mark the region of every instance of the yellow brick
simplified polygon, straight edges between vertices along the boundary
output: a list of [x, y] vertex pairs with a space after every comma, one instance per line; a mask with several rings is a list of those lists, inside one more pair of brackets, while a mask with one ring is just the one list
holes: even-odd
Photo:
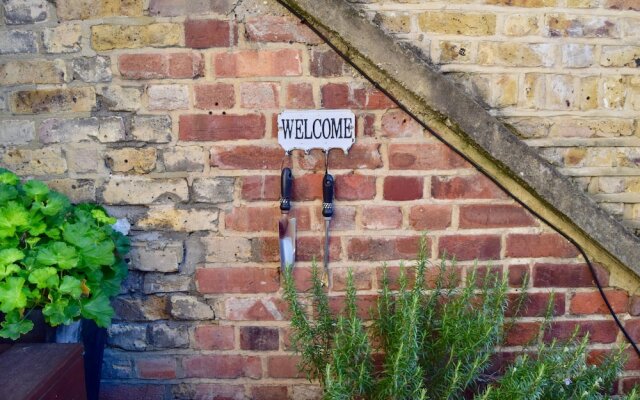
[[183, 29], [181, 24], [171, 23], [155, 23], [147, 25], [96, 25], [91, 27], [92, 35], [92, 46], [95, 50], [100, 51], [124, 48], [161, 47], [177, 46], [183, 42]]
[[550, 136], [557, 137], [580, 137], [584, 138], [629, 136], [633, 133], [634, 125], [633, 120], [629, 119], [621, 119], [617, 118], [607, 119], [591, 119], [562, 117], [559, 121], [553, 124], [550, 130]]
[[15, 60], [0, 64], [0, 84], [6, 85], [27, 84], [45, 84], [49, 83], [53, 84], [66, 82], [66, 67], [63, 60], [55, 60], [51, 61], [47, 60]]
[[[640, 76], [633, 76], [628, 78], [629, 84], [628, 86], [627, 101], [632, 109], [636, 110], [640, 110]], [[640, 122], [638, 125], [640, 132]]]
[[56, 89], [26, 90], [13, 93], [11, 97], [11, 108], [14, 113], [21, 114], [54, 113], [61, 112], [87, 112], [91, 111], [96, 102], [95, 88], [91, 87], [82, 87], [80, 88]]
[[394, 33], [409, 33], [411, 30], [411, 21], [409, 15], [404, 15], [392, 13], [387, 13], [385, 14], [379, 13], [375, 16], [374, 21], [378, 24], [384, 29]]
[[496, 16], [491, 14], [459, 13], [455, 12], [427, 12], [419, 14], [418, 19], [419, 26], [422, 31], [435, 33], [448, 34], [455, 34], [471, 36], [481, 36], [492, 35], [495, 33], [496, 21]]
[[439, 63], [467, 63], [471, 62], [472, 58], [472, 49], [473, 43], [465, 41], [461, 42], [441, 41], [439, 44], [440, 54]]
[[601, 65], [607, 67], [640, 67], [640, 47], [636, 46], [603, 46], [600, 62]]
[[577, 88], [575, 78], [570, 75], [553, 75], [548, 77], [547, 88], [547, 107], [553, 109], [568, 110], [576, 108], [575, 101]]
[[523, 107], [530, 108], [540, 109], [544, 108], [545, 100], [545, 83], [546, 77], [544, 74], [532, 73], [525, 74], [523, 93], [524, 91], [524, 96]]
[[74, 20], [78, 19], [82, 20], [86, 19], [115, 16], [143, 16], [143, 0], [57, 0], [57, 16], [62, 20]]
[[603, 90], [602, 101], [604, 108], [611, 109], [620, 109], [625, 105], [626, 91], [625, 79], [620, 76], [615, 76], [611, 77], [607, 77], [602, 80]]
[[518, 36], [535, 35], [539, 33], [539, 29], [538, 20], [537, 16], [533, 16], [518, 14], [509, 15], [505, 18], [504, 27], [504, 31], [505, 35], [512, 36]]
[[499, 108], [504, 108], [516, 105], [518, 93], [517, 88], [517, 76], [504, 74], [495, 76], [493, 82], [493, 106]]
[[567, 7], [574, 8], [597, 8], [599, 4], [598, 5], [598, 0], [567, 0]]
[[583, 148], [571, 148], [566, 151], [564, 155], [564, 164], [567, 166], [577, 166], [584, 161], [585, 157], [587, 153], [587, 150]]
[[149, 173], [155, 169], [157, 156], [155, 148], [138, 149], [130, 148], [124, 148], [109, 151], [106, 155], [107, 164], [113, 172], [122, 172]]
[[580, 79], [580, 110], [592, 110], [598, 108], [599, 100], [598, 88], [599, 86], [599, 77], [585, 77]]
[[616, 38], [620, 36], [619, 29], [615, 19], [609, 17], [573, 16], [569, 16], [562, 14], [550, 14], [546, 18], [547, 35], [554, 37], [585, 37], [594, 38], [605, 37]]
[[527, 66], [531, 67], [540, 66], [544, 66], [548, 67], [554, 65], [555, 53], [555, 46], [551, 44], [529, 44], [505, 42], [482, 42], [479, 46], [477, 63], [483, 65]]
[[528, 7], [532, 8], [537, 7], [553, 7], [558, 5], [558, 0], [486, 0], [484, 1], [486, 4], [499, 5], [503, 5], [521, 7]]

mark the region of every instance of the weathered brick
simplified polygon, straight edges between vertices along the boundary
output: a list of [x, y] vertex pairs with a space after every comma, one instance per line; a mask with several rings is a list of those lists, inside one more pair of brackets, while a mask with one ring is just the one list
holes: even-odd
[[278, 146], [235, 145], [229, 146], [216, 146], [211, 148], [211, 165], [218, 168], [225, 169], [274, 170], [279, 169], [282, 161], [283, 153], [282, 148]]
[[11, 108], [14, 113], [21, 114], [52, 113], [71, 112], [90, 112], [96, 103], [95, 89], [92, 87], [73, 87], [75, 88], [55, 89], [25, 90], [16, 92], [11, 95]]
[[35, 125], [33, 121], [27, 120], [8, 120], [4, 119], [0, 125], [0, 142], [6, 145], [23, 145], [32, 141], [35, 137]]
[[161, 157], [164, 168], [167, 172], [200, 172], [204, 170], [204, 166], [208, 158], [203, 148], [196, 146], [177, 146], [172, 148], [163, 150], [161, 154]]
[[[594, 291], [590, 292], [581, 292], [575, 293], [571, 296], [570, 311], [573, 314], [609, 314], [609, 310], [604, 301], [599, 291]], [[626, 313], [629, 305], [629, 296], [627, 292], [620, 290], [606, 290], [605, 295], [607, 298], [615, 313]]]
[[188, 200], [188, 188], [186, 180], [182, 179], [153, 179], [133, 177], [122, 177], [114, 176], [105, 184], [102, 196], [105, 202], [113, 204], [148, 204], [166, 196], [174, 196], [183, 201]]
[[280, 210], [273, 207], [235, 207], [226, 217], [226, 228], [233, 230], [246, 232], [269, 231], [273, 230], [277, 225], [280, 214]]
[[204, 208], [182, 209], [174, 208], [170, 205], [150, 207], [146, 216], [138, 222], [138, 226], [144, 229], [149, 229], [185, 232], [206, 231], [210, 231], [214, 232], [218, 230], [218, 209]]
[[150, 0], [149, 7], [149, 11], [151, 15], [170, 16], [197, 15], [215, 13], [225, 15], [229, 13], [236, 4], [235, 0]]
[[131, 127], [130, 135], [132, 140], [153, 143], [167, 143], [171, 141], [171, 120], [169, 116], [148, 116], [138, 115], [133, 117]]
[[558, 5], [558, 0], [485, 0], [485, 4], [503, 5], [519, 7], [527, 7], [531, 8], [536, 7], [552, 7]]
[[213, 84], [200, 84], [194, 86], [195, 98], [195, 107], [201, 109], [219, 109], [232, 108], [235, 104], [235, 96], [233, 84], [219, 83]]
[[[287, 386], [270, 386], [262, 385], [260, 386], [253, 386], [251, 389], [251, 398], [257, 400], [276, 400], [289, 398], [288, 395], [288, 390]], [[301, 398], [310, 399], [310, 397], [296, 397]]]
[[8, 168], [20, 175], [54, 175], [61, 174], [67, 171], [67, 164], [60, 147], [50, 147], [40, 149], [24, 149], [12, 148], [2, 153], [1, 158], [3, 167]]
[[354, 261], [371, 261], [398, 260], [414, 259], [417, 254], [419, 245], [419, 237], [415, 236], [409, 236], [407, 237], [394, 237], [390, 238], [386, 237], [382, 238], [377, 237], [365, 238], [353, 238], [349, 239], [347, 247], [348, 259]]
[[596, 38], [601, 37], [616, 38], [620, 37], [618, 25], [612, 19], [607, 17], [585, 16], [569, 16], [565, 14], [548, 14], [545, 21], [546, 27], [546, 35], [553, 37], [579, 37]]
[[539, 30], [538, 17], [534, 15], [518, 14], [507, 15], [504, 22], [504, 33], [509, 36], [524, 36], [538, 34]]
[[446, 177], [433, 177], [431, 184], [431, 193], [434, 198], [441, 199], [462, 199], [460, 198], [492, 199], [496, 198], [499, 199], [507, 197], [506, 193], [502, 190], [484, 175], [476, 175], [472, 176]]
[[396, 107], [395, 103], [380, 91], [375, 89], [364, 87], [355, 86], [351, 84], [339, 83], [328, 83], [321, 87], [322, 106], [326, 108], [335, 108], [372, 109], [384, 109]]
[[260, 176], [247, 176], [242, 178], [241, 196], [245, 200], [251, 201], [266, 200], [278, 200], [280, 195], [278, 187], [280, 180], [280, 176], [270, 175], [262, 175]]
[[535, 226], [535, 221], [531, 215], [522, 207], [518, 205], [462, 205], [459, 211], [459, 228], [489, 228], [508, 227], [531, 226]]
[[264, 115], [260, 114], [236, 115], [216, 115], [199, 114], [195, 115], [180, 115], [179, 136], [180, 140], [191, 141], [212, 141], [246, 139], [258, 139], [263, 137], [265, 133], [265, 120]]
[[572, 68], [583, 68], [591, 66], [594, 62], [594, 56], [595, 46], [582, 44], [566, 44], [562, 46], [562, 62], [565, 67]]
[[500, 259], [501, 243], [500, 236], [494, 235], [460, 235], [456, 236], [444, 236], [439, 238], [438, 243], [438, 249], [437, 253], [439, 256], [445, 254], [450, 257], [454, 257], [457, 260], [496, 260]]
[[477, 62], [478, 64], [487, 65], [523, 66], [536, 67], [542, 66], [547, 67], [553, 66], [555, 57], [553, 55], [555, 52], [555, 45], [546, 43], [522, 45], [522, 43], [504, 42], [483, 42], [479, 44]]
[[426, 230], [441, 230], [451, 226], [452, 216], [452, 207], [449, 205], [425, 205], [412, 206], [409, 213], [409, 225], [414, 229], [423, 231]]
[[624, 10], [631, 10], [640, 11], [640, 4], [638, 4], [637, 0], [606, 0], [604, 5], [606, 8]]
[[137, 149], [133, 148], [124, 148], [122, 149], [116, 149], [106, 152], [105, 159], [107, 166], [114, 172], [126, 173], [127, 172], [133, 172], [142, 174], [151, 172], [155, 169], [157, 156], [156, 148]]
[[64, 60], [14, 60], [0, 64], [0, 84], [5, 85], [30, 84], [54, 84], [66, 82], [68, 79], [66, 66]]
[[308, 83], [292, 83], [286, 85], [286, 95], [285, 104], [287, 108], [299, 109], [315, 108], [315, 103], [312, 85]]
[[237, 28], [234, 22], [212, 19], [203, 20], [199, 19], [197, 20], [188, 20], [184, 22], [185, 36], [185, 41], [186, 47], [201, 49], [215, 47], [228, 47], [237, 44]]
[[634, 130], [633, 121], [629, 119], [608, 119], [564, 118], [551, 124], [549, 135], [556, 137], [582, 137], [586, 138], [593, 137], [607, 137], [628, 136], [633, 134]]
[[402, 210], [396, 206], [379, 206], [367, 205], [362, 208], [362, 224], [365, 229], [372, 229], [374, 230], [399, 228], [402, 224]]
[[103, 86], [98, 93], [99, 104], [102, 106], [107, 108], [111, 111], [138, 111], [141, 106], [142, 89], [138, 87], [124, 87], [116, 85], [109, 85], [107, 86]]
[[400, 170], [441, 170], [461, 168], [469, 168], [470, 166], [463, 158], [446, 145], [438, 143], [432, 144], [389, 144], [389, 168]]
[[176, 368], [177, 366], [175, 357], [155, 357], [153, 358], [145, 358], [137, 359], [135, 363], [139, 378], [144, 379], [175, 379], [177, 375]]
[[602, 104], [605, 109], [621, 109], [624, 107], [626, 99], [627, 84], [625, 78], [621, 76], [609, 76], [602, 79]]
[[105, 0], [98, 2], [87, 0], [59, 0], [56, 2], [58, 18], [63, 20], [86, 19], [114, 16], [141, 16], [143, 12], [143, 0]]
[[298, 370], [297, 366], [300, 362], [300, 356], [294, 355], [274, 355], [267, 358], [267, 375], [272, 378], [303, 378], [304, 374]]
[[607, 67], [638, 67], [640, 64], [640, 47], [636, 46], [603, 46], [600, 61], [600, 65]]
[[[296, 261], [305, 261], [309, 262], [315, 260], [319, 260], [324, 256], [319, 250], [324, 248], [324, 238], [318, 237], [298, 237], [296, 243]], [[339, 261], [341, 258], [342, 250], [340, 238], [334, 237], [329, 240], [329, 261]]]
[[438, 62], [443, 64], [446, 63], [468, 63], [475, 59], [475, 47], [473, 43], [468, 41], [440, 41], [438, 46], [439, 54]]
[[252, 252], [252, 243], [249, 239], [240, 237], [219, 237], [210, 235], [201, 239], [206, 249], [206, 260], [213, 262], [246, 262], [251, 260]]
[[369, 200], [374, 198], [376, 194], [376, 181], [375, 177], [371, 176], [355, 174], [350, 174], [346, 175], [339, 175], [335, 177], [335, 198], [338, 200]]
[[242, 350], [265, 351], [274, 350], [278, 350], [279, 346], [279, 334], [277, 328], [261, 327], [255, 326], [257, 327], [240, 327], [240, 347]]
[[415, 200], [423, 197], [424, 178], [420, 177], [389, 176], [384, 179], [383, 190], [383, 198], [386, 200], [400, 201]]
[[103, 158], [102, 149], [92, 144], [77, 144], [75, 145], [69, 145], [65, 146], [65, 153], [69, 172], [76, 173], [107, 173]]
[[423, 129], [421, 125], [411, 117], [404, 112], [399, 110], [390, 110], [383, 115], [381, 125], [382, 129], [381, 133], [383, 137], [397, 138], [416, 137], [421, 137], [423, 133]]
[[183, 358], [183, 365], [185, 376], [191, 378], [214, 378], [235, 379], [243, 377], [258, 379], [262, 376], [262, 372], [261, 361], [259, 357], [236, 355], [195, 355]]
[[431, 11], [418, 14], [418, 24], [420, 29], [425, 32], [445, 34], [455, 34], [471, 36], [483, 36], [495, 34], [496, 24], [496, 16], [493, 14], [469, 13], [443, 12]]
[[184, 79], [189, 79], [203, 76], [204, 72], [204, 61], [200, 53], [190, 52], [183, 53], [157, 53], [135, 54], [123, 54], [118, 57], [118, 68], [122, 77], [126, 79], [163, 79], [167, 78]]
[[204, 301], [196, 297], [182, 294], [173, 294], [170, 299], [170, 312], [172, 317], [179, 320], [199, 320], [214, 319], [214, 312], [211, 306]]
[[84, 82], [92, 83], [103, 82], [107, 82], [111, 81], [112, 73], [110, 66], [110, 58], [99, 56], [94, 57], [82, 57], [73, 59], [71, 64], [74, 79], [80, 80]]
[[147, 347], [146, 326], [142, 325], [138, 325], [121, 323], [114, 323], [108, 327], [108, 337], [107, 341], [110, 346], [132, 351], [144, 351]]
[[65, 23], [53, 28], [45, 28], [43, 31], [43, 42], [46, 53], [70, 53], [77, 52], [81, 50], [80, 42], [82, 33], [81, 26], [77, 24]]
[[372, 21], [387, 31], [395, 33], [409, 33], [411, 30], [411, 18], [408, 13], [388, 12], [383, 13], [377, 13]]
[[106, 400], [117, 400], [125, 398], [145, 399], [152, 399], [163, 398], [165, 391], [165, 385], [157, 384], [141, 384], [119, 383], [112, 382], [101, 385], [100, 393], [100, 397]]
[[162, 296], [147, 296], [142, 298], [138, 297], [124, 296], [119, 296], [114, 300], [113, 305], [117, 318], [128, 321], [148, 321], [160, 319], [165, 319], [169, 317], [167, 309], [167, 299]]
[[234, 196], [235, 178], [229, 177], [213, 177], [211, 178], [194, 178], [192, 185], [192, 200], [196, 202], [209, 203], [215, 204], [233, 202]]
[[38, 48], [36, 32], [32, 31], [10, 30], [0, 32], [0, 54], [33, 53], [37, 53]]
[[[552, 264], [540, 263], [533, 266], [533, 285], [537, 287], [594, 287], [593, 277], [590, 270], [586, 264]], [[599, 281], [605, 287], [608, 283], [608, 275], [606, 271], [596, 267], [596, 271]]]
[[180, 264], [183, 260], [183, 246], [177, 243], [169, 244], [161, 244], [150, 243], [145, 246], [132, 246], [130, 255], [131, 259], [131, 267], [136, 270], [148, 272], [177, 272]]
[[279, 274], [277, 269], [273, 268], [243, 267], [236, 267], [212, 268], [200, 268], [196, 270], [196, 284], [200, 292], [206, 294], [245, 293], [265, 293], [278, 291], [279, 287]]
[[339, 54], [332, 50], [324, 50], [314, 49], [311, 54], [311, 60], [310, 71], [313, 77], [336, 77], [345, 75], [348, 70], [347, 65], [343, 58]]
[[280, 50], [244, 50], [228, 53], [213, 54], [213, 62], [215, 69], [215, 75], [219, 77], [249, 77], [272, 76], [298, 76], [302, 74], [302, 57], [299, 50], [289, 49], [284, 49]]
[[317, 36], [310, 28], [303, 23], [292, 18], [264, 15], [264, 16], [249, 18], [245, 24], [246, 33], [249, 40], [259, 42], [282, 42], [289, 43], [294, 42], [312, 44], [318, 44], [322, 43], [322, 39]]
[[149, 110], [168, 110], [189, 109], [189, 90], [187, 85], [149, 85], [147, 88], [148, 104]]
[[260, 109], [279, 108], [279, 101], [280, 85], [275, 83], [265, 82], [245, 82], [240, 84], [241, 107], [249, 109]]
[[190, 276], [173, 274], [159, 273], [144, 273], [143, 293], [148, 294], [163, 293], [186, 292], [191, 290], [191, 286], [192, 279]]
[[4, 0], [4, 19], [8, 25], [17, 24], [30, 24], [46, 20], [48, 16], [47, 0]]
[[234, 326], [206, 325], [201, 325], [196, 327], [194, 332], [195, 348], [205, 350], [230, 350], [234, 348], [235, 337], [234, 336]]
[[578, 256], [578, 250], [569, 242], [561, 236], [557, 234], [547, 233], [539, 234], [512, 234], [507, 237], [506, 248], [506, 255], [512, 257], [562, 257], [566, 258]]
[[100, 142], [116, 142], [125, 138], [123, 120], [119, 117], [108, 117], [98, 118], [92, 117], [66, 120], [54, 118], [43, 121], [38, 130], [38, 134], [41, 142], [46, 144], [55, 143], [64, 143], [88, 141], [96, 139]]
[[225, 313], [228, 320], [268, 321], [280, 321], [285, 319], [286, 305], [282, 299], [271, 297], [249, 298], [243, 297], [232, 297], [226, 299], [224, 303]]
[[178, 46], [182, 43], [183, 29], [182, 25], [175, 23], [152, 23], [147, 25], [93, 25], [91, 28], [91, 44], [93, 49], [97, 51], [103, 51], [117, 49], [124, 49], [150, 47], [165, 47]]
[[190, 339], [188, 332], [187, 325], [170, 322], [163, 322], [159, 323], [155, 323], [148, 326], [148, 333], [150, 344], [153, 349], [163, 349], [188, 348]]

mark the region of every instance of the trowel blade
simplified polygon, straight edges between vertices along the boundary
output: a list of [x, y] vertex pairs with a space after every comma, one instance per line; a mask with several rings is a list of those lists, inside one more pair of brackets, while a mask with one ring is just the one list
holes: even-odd
[[296, 219], [283, 217], [279, 222], [279, 242], [281, 266], [281, 270], [284, 271], [289, 268], [293, 268], [295, 260], [296, 244]]

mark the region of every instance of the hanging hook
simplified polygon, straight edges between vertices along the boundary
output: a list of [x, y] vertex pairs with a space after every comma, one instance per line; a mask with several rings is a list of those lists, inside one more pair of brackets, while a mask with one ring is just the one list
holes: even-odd
[[323, 151], [325, 156], [325, 175], [329, 174], [328, 173], [329, 155], [329, 153], [330, 149], [328, 149]]
[[285, 153], [282, 159], [280, 170], [282, 170], [283, 169], [285, 165], [285, 161], [288, 159], [290, 162], [290, 166], [293, 167], [292, 152], [293, 151], [285, 151]]

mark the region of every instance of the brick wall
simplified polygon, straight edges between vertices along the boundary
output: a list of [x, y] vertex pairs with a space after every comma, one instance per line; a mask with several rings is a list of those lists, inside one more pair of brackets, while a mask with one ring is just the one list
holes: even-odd
[[571, 177], [605, 208], [632, 229], [640, 228], [640, 170], [638, 161], [640, 94], [640, 5], [639, 0], [459, 0], [452, 2], [404, 0], [372, 1], [361, 2], [369, 17], [400, 40], [409, 42], [423, 49], [437, 67], [462, 85], [494, 114], [515, 127], [528, 144], [540, 149], [541, 154]]
[[[133, 222], [131, 272], [115, 305], [118, 317], [110, 328], [103, 375], [104, 399], [220, 398], [315, 399], [319, 391], [296, 373], [296, 356], [289, 351], [287, 312], [281, 298], [277, 236], [279, 176], [283, 153], [276, 141], [275, 115], [285, 108], [351, 108], [357, 115], [357, 143], [348, 156], [332, 152], [330, 168], [336, 177], [336, 216], [331, 228], [332, 307], [340, 308], [347, 268], [354, 267], [364, 314], [378, 292], [382, 262], [397, 268], [400, 260], [414, 258], [421, 233], [427, 229], [431, 254], [455, 254], [461, 279], [474, 263], [503, 271], [516, 289], [525, 273], [531, 274], [530, 303], [520, 329], [509, 336], [506, 354], [520, 349], [532, 327], [539, 325], [551, 290], [556, 292], [554, 336], [566, 338], [577, 324], [591, 332], [594, 356], [623, 341], [592, 284], [591, 275], [576, 249], [530, 214], [445, 145], [437, 141], [352, 70], [315, 35], [272, 3], [250, 2], [141, 0], [89, 2], [80, 0], [57, 0], [57, 9], [45, 0], [4, 1], [4, 25], [0, 29], [0, 114], [0, 164], [26, 176], [39, 178], [78, 201], [89, 200], [106, 204], [111, 212]], [[298, 220], [298, 261], [295, 268], [300, 288], [305, 288], [312, 258], [322, 256], [321, 178], [324, 166], [322, 154], [294, 155], [294, 213]], [[634, 338], [640, 338], [640, 298], [615, 286], [606, 291]], [[620, 385], [624, 388], [640, 374], [640, 363], [632, 356]], [[608, 286], [609, 272], [599, 267], [602, 282]]]

